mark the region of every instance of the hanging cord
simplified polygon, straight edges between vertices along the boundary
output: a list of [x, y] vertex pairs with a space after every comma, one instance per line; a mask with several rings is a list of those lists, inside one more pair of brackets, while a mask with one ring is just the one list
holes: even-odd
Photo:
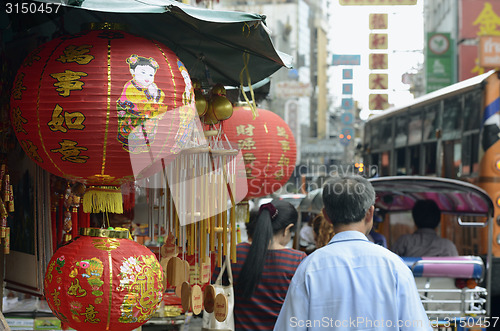
[[[255, 98], [253, 88], [251, 84], [251, 79], [250, 74], [248, 69], [248, 65], [250, 57], [250, 55], [247, 51], [243, 54], [243, 58], [244, 66], [240, 73], [239, 78], [240, 76], [240, 81], [241, 91], [245, 100], [251, 109], [253, 115], [253, 119], [255, 119], [257, 115], [256, 111]], [[244, 82], [243, 75], [245, 74], [247, 82], [250, 92], [252, 100], [252, 101], [249, 100], [244, 89], [243, 80]]]

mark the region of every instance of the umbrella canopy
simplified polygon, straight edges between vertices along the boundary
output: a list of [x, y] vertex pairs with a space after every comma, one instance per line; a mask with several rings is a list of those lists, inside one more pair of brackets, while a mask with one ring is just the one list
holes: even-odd
[[[10, 22], [9, 28], [17, 30], [13, 32], [31, 31], [39, 35], [45, 32], [50, 35], [54, 32], [54, 24], [60, 32], [72, 34], [80, 32], [86, 24], [107, 22], [123, 24], [128, 32], [163, 43], [173, 50], [186, 66], [192, 78], [232, 86], [239, 86], [244, 79], [244, 85], [248, 85], [248, 75], [252, 83], [258, 83], [282, 67], [291, 67], [292, 57], [276, 50], [271, 40], [269, 31], [265, 24], [265, 15], [240, 12], [204, 9], [187, 5], [171, 0], [68, 0], [64, 1], [52, 0], [35, 0], [46, 3], [52, 7], [52, 13], [38, 11], [30, 14], [29, 19], [19, 14], [8, 15]], [[53, 24], [46, 24], [50, 20]], [[26, 39], [31, 35], [26, 34]]]
[[322, 212], [323, 205], [322, 196], [322, 188], [318, 188], [311, 191], [307, 193], [306, 197], [303, 199], [299, 205], [299, 210], [302, 212], [307, 212], [311, 213], [318, 214]]

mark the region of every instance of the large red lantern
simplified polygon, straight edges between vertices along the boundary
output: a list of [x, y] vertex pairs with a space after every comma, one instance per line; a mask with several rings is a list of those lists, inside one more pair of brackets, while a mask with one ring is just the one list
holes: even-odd
[[242, 152], [245, 163], [248, 185], [247, 199], [264, 196], [273, 193], [286, 183], [295, 169], [296, 155], [296, 145], [294, 137], [286, 122], [273, 112], [257, 108], [255, 118], [250, 107], [246, 106], [234, 107], [232, 116], [223, 122], [223, 130], [230, 142], [237, 142], [239, 148]]
[[[76, 35], [60, 37], [41, 46], [28, 56], [17, 73], [11, 97], [11, 118], [16, 135], [25, 152], [40, 166], [53, 174], [88, 184], [91, 188], [84, 199], [84, 210], [88, 212], [112, 211], [118, 213], [122, 205], [114, 199], [121, 198], [118, 186], [125, 182], [148, 176], [158, 171], [165, 160], [175, 155], [185, 144], [193, 127], [193, 119], [196, 114], [192, 85], [186, 68], [173, 52], [163, 44], [116, 30], [90, 30]], [[86, 204], [89, 200], [93, 201], [91, 210]]]
[[58, 249], [49, 262], [44, 281], [45, 296], [49, 306], [55, 315], [63, 322], [75, 329], [88, 331], [97, 330], [132, 330], [145, 323], [155, 312], [163, 297], [163, 274], [160, 264], [154, 254], [145, 247], [127, 238], [129, 231], [114, 231], [87, 228], [83, 229], [86, 234]]

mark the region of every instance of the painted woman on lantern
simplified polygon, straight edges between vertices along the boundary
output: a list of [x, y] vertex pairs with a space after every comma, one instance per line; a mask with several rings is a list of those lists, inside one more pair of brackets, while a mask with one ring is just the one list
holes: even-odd
[[122, 143], [123, 149], [132, 153], [139, 153], [146, 152], [154, 141], [157, 129], [159, 118], [162, 114], [166, 112], [167, 108], [163, 103], [165, 96], [164, 92], [156, 85], [154, 81], [156, 72], [159, 66], [155, 59], [142, 57], [134, 54], [129, 57], [126, 61], [128, 63], [132, 79], [125, 83], [121, 96], [117, 101], [118, 121], [119, 125], [117, 139]]

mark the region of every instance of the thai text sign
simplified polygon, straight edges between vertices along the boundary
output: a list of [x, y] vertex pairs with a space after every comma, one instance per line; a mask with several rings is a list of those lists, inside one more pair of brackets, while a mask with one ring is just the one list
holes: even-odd
[[492, 68], [500, 66], [500, 36], [480, 36], [479, 59], [479, 63], [481, 67]]

